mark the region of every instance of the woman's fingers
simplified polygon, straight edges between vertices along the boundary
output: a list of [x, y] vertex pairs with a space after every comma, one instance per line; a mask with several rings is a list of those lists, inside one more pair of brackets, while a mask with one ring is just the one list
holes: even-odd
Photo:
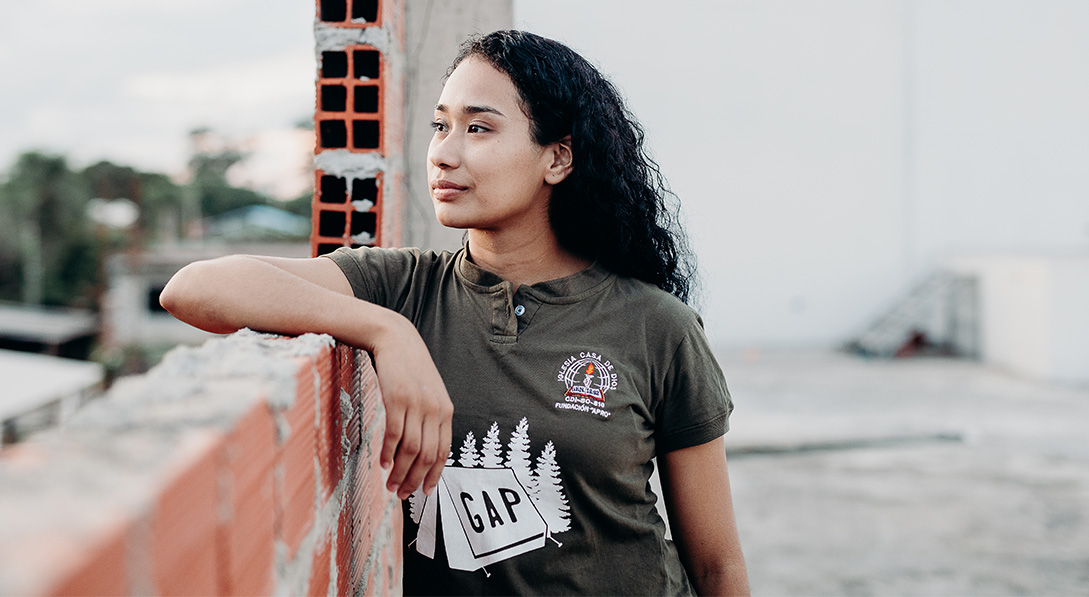
[[393, 466], [387, 478], [387, 489], [392, 492], [398, 492], [413, 466], [420, 452], [422, 439], [421, 434], [422, 427], [419, 414], [415, 409], [411, 409], [405, 414], [403, 430], [397, 445]]
[[401, 407], [401, 400], [387, 399], [387, 427], [382, 448], [381, 461], [386, 467], [387, 457], [392, 464], [387, 480], [387, 490], [397, 493], [402, 500], [422, 485], [427, 494], [435, 487], [450, 451], [452, 406], [444, 390], [439, 395], [426, 400], [427, 404], [411, 401], [407, 407]]
[[386, 424], [380, 456], [380, 464], [383, 469], [390, 469], [394, 462], [397, 450], [405, 425], [405, 409], [398, 404], [391, 400], [385, 400], [384, 405], [386, 412]]
[[426, 475], [438, 459], [438, 428], [426, 420], [421, 423], [419, 449], [397, 492], [400, 499], [404, 499], [415, 490], [420, 487]]
[[449, 418], [443, 418], [439, 428], [439, 448], [437, 454], [438, 458], [426, 475], [423, 486], [424, 493], [428, 495], [432, 492], [437, 485], [438, 481], [446, 462], [450, 455], [451, 451], [451, 422]]

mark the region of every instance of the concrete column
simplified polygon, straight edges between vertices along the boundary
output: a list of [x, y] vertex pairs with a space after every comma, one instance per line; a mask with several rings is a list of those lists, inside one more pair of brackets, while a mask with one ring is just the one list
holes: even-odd
[[406, 53], [404, 132], [405, 190], [401, 216], [403, 245], [452, 250], [461, 245], [463, 231], [442, 227], [436, 221], [428, 192], [425, 159], [432, 132], [429, 125], [433, 117], [434, 104], [440, 94], [444, 76], [462, 41], [472, 34], [512, 28], [513, 24], [513, 0], [416, 0], [405, 3], [405, 49]]

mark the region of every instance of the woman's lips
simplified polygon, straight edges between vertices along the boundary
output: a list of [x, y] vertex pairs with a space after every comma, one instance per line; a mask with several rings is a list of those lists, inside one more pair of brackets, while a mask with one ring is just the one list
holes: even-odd
[[444, 180], [432, 180], [430, 183], [432, 197], [439, 201], [450, 201], [466, 190], [467, 187]]

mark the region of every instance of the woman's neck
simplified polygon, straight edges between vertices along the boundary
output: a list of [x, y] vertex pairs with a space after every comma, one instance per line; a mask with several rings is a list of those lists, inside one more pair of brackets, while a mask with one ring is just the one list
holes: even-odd
[[534, 235], [506, 233], [473, 229], [467, 232], [472, 261], [480, 267], [512, 283], [515, 289], [524, 284], [528, 285], [569, 276], [589, 267], [590, 261], [573, 255], [561, 247], [550, 227]]

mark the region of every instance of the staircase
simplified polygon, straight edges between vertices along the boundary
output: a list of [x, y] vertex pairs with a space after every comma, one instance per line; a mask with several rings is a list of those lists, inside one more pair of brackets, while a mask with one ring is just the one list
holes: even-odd
[[883, 313], [846, 343], [847, 350], [863, 356], [879, 358], [908, 357], [922, 353], [978, 357], [978, 302], [975, 279], [945, 271], [935, 271], [921, 279]]

